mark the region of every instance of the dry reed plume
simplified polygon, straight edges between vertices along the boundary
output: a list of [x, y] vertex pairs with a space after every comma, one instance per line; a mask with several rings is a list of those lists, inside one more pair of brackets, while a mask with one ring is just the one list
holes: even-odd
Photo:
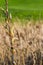
[[[11, 42], [12, 42], [12, 47], [13, 47], [13, 63], [15, 63], [15, 65], [43, 65], [43, 23], [36, 23], [36, 24], [32, 24], [31, 22], [28, 22], [26, 25], [22, 25], [21, 23], [14, 23], [13, 26], [10, 28], [10, 33], [8, 33], [9, 32], [9, 30], [7, 31], [3, 25], [0, 25], [0, 65], [14, 65], [12, 64], [12, 59], [11, 58], [12, 53], [11, 53]], [[9, 34], [11, 34], [9, 35]], [[10, 35], [12, 35], [10, 36]]]

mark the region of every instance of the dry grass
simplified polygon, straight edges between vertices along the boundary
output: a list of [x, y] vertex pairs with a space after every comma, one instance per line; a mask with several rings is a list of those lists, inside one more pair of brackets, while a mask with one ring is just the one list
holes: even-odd
[[[12, 55], [11, 50], [11, 42], [12, 40], [13, 48], [13, 62], [17, 65], [43, 65], [43, 23], [38, 23], [32, 24], [34, 23], [29, 22], [23, 25], [22, 24], [18, 22], [18, 24], [16, 21], [10, 29], [10, 33], [11, 31], [10, 35], [11, 35], [10, 37], [7, 31], [6, 33], [6, 30], [3, 25], [0, 25], [0, 65], [14, 65], [12, 64], [11, 53]], [[11, 40], [10, 38], [11, 36]], [[7, 63], [6, 64], [6, 62], [7, 62]]]

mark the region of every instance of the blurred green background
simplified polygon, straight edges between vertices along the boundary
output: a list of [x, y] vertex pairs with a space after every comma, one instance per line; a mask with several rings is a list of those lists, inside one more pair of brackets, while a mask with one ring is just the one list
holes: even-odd
[[[16, 17], [29, 19], [33, 18], [34, 19], [43, 19], [43, 0], [8, 0], [9, 14], [11, 12], [13, 18]], [[0, 0], [0, 7], [6, 8], [5, 7], [5, 0]], [[3, 12], [2, 15], [0, 10], [0, 12], [0, 17], [3, 17]]]

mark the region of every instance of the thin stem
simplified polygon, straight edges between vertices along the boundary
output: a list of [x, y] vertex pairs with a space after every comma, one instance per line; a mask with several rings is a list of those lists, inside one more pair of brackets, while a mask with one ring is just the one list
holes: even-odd
[[6, 9], [6, 17], [8, 20], [8, 15], [9, 17], [8, 12], [8, 0], [5, 0], [6, 5], [5, 3]]

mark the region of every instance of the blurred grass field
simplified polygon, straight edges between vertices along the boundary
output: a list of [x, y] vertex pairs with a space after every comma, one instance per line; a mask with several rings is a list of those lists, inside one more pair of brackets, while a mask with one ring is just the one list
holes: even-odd
[[[12, 15], [12, 19], [8, 20], [5, 20], [5, 15], [0, 9], [0, 51], [1, 49], [0, 54], [0, 64], [3, 65], [13, 65], [14, 62], [14, 65], [43, 65], [43, 19], [42, 21], [43, 17], [43, 0], [8, 0], [8, 4], [9, 14], [11, 13]], [[3, 7], [5, 10], [6, 5], [5, 7], [5, 0], [0, 0], [0, 7]]]
[[[11, 12], [13, 18], [16, 17], [18, 17], [22, 19], [22, 18], [29, 19], [33, 18], [34, 19], [43, 19], [43, 0], [8, 0], [9, 12]], [[0, 7], [4, 7], [5, 9], [5, 0], [0, 0]], [[0, 18], [3, 17], [3, 13], [2, 15], [0, 10]]]

